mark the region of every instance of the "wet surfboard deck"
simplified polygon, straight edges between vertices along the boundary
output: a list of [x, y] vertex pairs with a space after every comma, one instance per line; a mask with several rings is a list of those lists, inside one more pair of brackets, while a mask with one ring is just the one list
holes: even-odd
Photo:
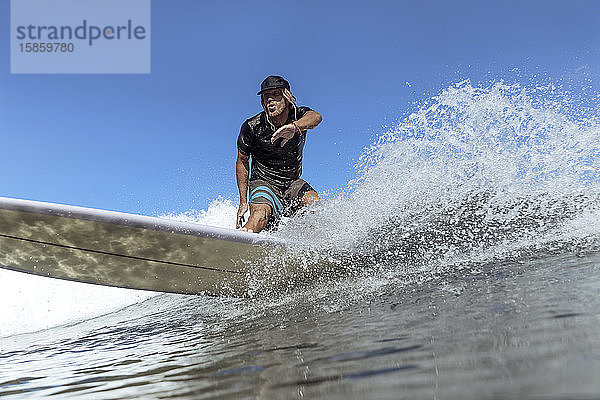
[[0, 197], [0, 267], [26, 273], [87, 283], [126, 288], [185, 294], [240, 295], [246, 291], [248, 283], [248, 268], [275, 248], [285, 248], [286, 241], [265, 235], [147, 216], [51, 203]]

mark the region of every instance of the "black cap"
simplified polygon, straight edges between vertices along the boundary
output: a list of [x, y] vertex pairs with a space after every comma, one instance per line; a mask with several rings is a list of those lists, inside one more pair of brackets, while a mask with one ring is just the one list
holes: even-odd
[[282, 77], [278, 76], [271, 75], [266, 78], [261, 84], [260, 91], [256, 95], [261, 95], [265, 91], [272, 89], [281, 88], [285, 88], [290, 90], [290, 86], [289, 82]]

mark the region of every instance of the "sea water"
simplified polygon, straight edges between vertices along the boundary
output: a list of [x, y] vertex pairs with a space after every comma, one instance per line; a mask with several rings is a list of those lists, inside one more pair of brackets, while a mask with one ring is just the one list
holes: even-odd
[[[293, 240], [296, 245], [284, 254], [277, 254], [254, 265], [255, 275], [245, 298], [168, 295], [92, 286], [0, 271], [0, 396], [13, 399], [39, 397], [107, 399], [138, 398], [272, 398], [375, 399], [596, 398], [600, 392], [600, 181], [600, 126], [596, 106], [550, 84], [527, 87], [499, 82], [477, 87], [467, 81], [451, 86], [419, 106], [365, 150], [357, 166], [357, 178], [341, 191], [282, 225], [274, 235]], [[230, 199], [218, 199], [207, 210], [166, 216], [224, 227], [233, 222], [237, 206]]]

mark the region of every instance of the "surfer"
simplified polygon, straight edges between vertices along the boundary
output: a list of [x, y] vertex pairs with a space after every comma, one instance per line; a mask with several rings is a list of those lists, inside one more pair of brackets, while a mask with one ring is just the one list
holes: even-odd
[[[261, 84], [259, 93], [263, 111], [243, 123], [237, 141], [238, 154], [236, 164], [236, 176], [240, 197], [236, 226], [242, 230], [257, 233], [276, 224], [282, 216], [290, 216], [303, 206], [307, 206], [319, 199], [317, 192], [305, 181], [300, 178], [302, 171], [302, 158], [307, 129], [315, 128], [322, 120], [321, 115], [308, 107], [297, 106], [295, 97], [291, 94], [289, 82], [280, 76], [268, 76]], [[244, 226], [244, 215], [250, 207], [250, 216]], [[250, 193], [250, 206], [248, 202], [248, 188]], [[250, 169], [249, 158], [253, 158]]]

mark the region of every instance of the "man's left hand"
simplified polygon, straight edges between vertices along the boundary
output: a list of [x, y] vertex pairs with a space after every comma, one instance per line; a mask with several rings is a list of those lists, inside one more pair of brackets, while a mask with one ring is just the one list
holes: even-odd
[[281, 127], [275, 132], [271, 138], [271, 143], [274, 143], [277, 139], [282, 138], [280, 146], [282, 147], [299, 131], [294, 124], [288, 124]]

